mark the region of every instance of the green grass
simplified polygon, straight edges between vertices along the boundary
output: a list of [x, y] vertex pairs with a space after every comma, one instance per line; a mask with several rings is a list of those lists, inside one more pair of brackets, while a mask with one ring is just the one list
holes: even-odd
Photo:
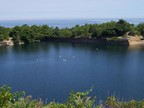
[[121, 40], [117, 37], [110, 37], [112, 38], [108, 38], [107, 41], [110, 42], [119, 42]]

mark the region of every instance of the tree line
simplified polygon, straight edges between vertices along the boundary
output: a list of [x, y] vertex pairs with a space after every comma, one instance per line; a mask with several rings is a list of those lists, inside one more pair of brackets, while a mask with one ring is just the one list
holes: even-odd
[[86, 38], [101, 39], [111, 37], [116, 37], [123, 36], [127, 33], [130, 35], [140, 35], [144, 36], [144, 23], [140, 23], [140, 24], [136, 26], [133, 24], [131, 24], [122, 19], [121, 18], [118, 22], [113, 21], [100, 24], [86, 24], [82, 26], [77, 25], [74, 27], [70, 28], [66, 28], [50, 27], [47, 25], [39, 25], [41, 26], [35, 25], [29, 26], [26, 24], [25, 24], [21, 26], [16, 26], [12, 28], [8, 28], [0, 26], [0, 41], [7, 39], [10, 37], [12, 37], [15, 43], [24, 42], [26, 43], [33, 42], [45, 41], [52, 38], [81, 38], [85, 37]]

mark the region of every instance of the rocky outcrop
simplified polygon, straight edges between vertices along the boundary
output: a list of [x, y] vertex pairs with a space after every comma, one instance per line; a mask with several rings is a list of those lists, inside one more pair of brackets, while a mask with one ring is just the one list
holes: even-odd
[[0, 42], [0, 46], [10, 46], [14, 45], [14, 41], [13, 43], [12, 38], [7, 39], [9, 40], [5, 40]]
[[144, 46], [144, 41], [142, 36], [138, 36], [136, 35], [134, 36], [127, 36], [117, 37], [107, 38], [108, 42], [108, 44], [122, 45], [132, 46], [133, 45], [142, 45], [143, 44]]
[[129, 36], [127, 37], [129, 45], [135, 45], [144, 44], [144, 39], [143, 41], [142, 37], [135, 35], [137, 36]]
[[80, 43], [91, 43], [95, 44], [110, 45], [117, 45], [128, 46], [129, 44], [128, 45], [128, 40], [126, 39], [117, 39], [116, 41], [114, 40], [109, 41], [109, 40], [105, 38], [101, 39], [97, 39], [84, 37], [79, 37], [81, 38], [51, 38], [46, 41], [50, 41], [54, 42], [52, 41], [61, 42], [65, 42]]
[[[143, 37], [137, 36], [126, 36], [122, 37], [108, 38], [101, 39], [97, 39], [84, 37], [82, 38], [83, 37], [77, 38], [50, 38], [46, 40], [43, 41], [53, 41], [62, 42], [66, 42], [81, 43], [92, 43], [96, 44], [111, 45], [117, 45], [122, 46], [120, 45], [125, 46], [137, 45], [144, 44], [144, 42], [142, 38]], [[7, 39], [9, 40], [5, 40], [1, 42], [0, 41], [0, 46], [10, 46], [14, 45], [14, 41], [13, 43], [12, 38]], [[23, 42], [19, 42], [21, 43], [17, 43], [20, 44], [24, 44]]]

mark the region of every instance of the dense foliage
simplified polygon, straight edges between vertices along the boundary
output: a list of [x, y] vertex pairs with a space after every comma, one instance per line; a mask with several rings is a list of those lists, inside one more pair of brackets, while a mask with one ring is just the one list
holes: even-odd
[[7, 86], [4, 86], [0, 88], [0, 108], [144, 108], [144, 100], [140, 101], [131, 100], [129, 101], [125, 101], [116, 99], [116, 97], [112, 96], [106, 98], [106, 101], [104, 101], [96, 102], [96, 98], [91, 98], [89, 95], [89, 94], [92, 90], [91, 88], [89, 91], [83, 92], [72, 92], [70, 93], [68, 99], [63, 103], [59, 103], [53, 102], [45, 103], [45, 105], [41, 99], [37, 100], [36, 99], [32, 99], [32, 96], [24, 96], [25, 93], [23, 92], [16, 92], [12, 93], [11, 90], [11, 88]]
[[0, 41], [7, 39], [8, 39], [10, 31], [10, 30], [11, 29], [0, 26]]
[[45, 41], [49, 39], [58, 38], [84, 38], [82, 37], [97, 39], [101, 39], [109, 37], [117, 37], [126, 35], [127, 33], [130, 35], [144, 35], [144, 23], [142, 23], [136, 26], [125, 21], [126, 20], [121, 19], [117, 22], [113, 21], [104, 23], [102, 24], [86, 24], [82, 26], [76, 25], [75, 27], [71, 28], [61, 28], [61, 29], [57, 27], [50, 27], [47, 25], [38, 26], [36, 25], [29, 26], [25, 24], [21, 26], [16, 26], [12, 28], [10, 28], [0, 27], [0, 41], [9, 38], [7, 37], [12, 37], [15, 43], [24, 42], [26, 43], [33, 42]]

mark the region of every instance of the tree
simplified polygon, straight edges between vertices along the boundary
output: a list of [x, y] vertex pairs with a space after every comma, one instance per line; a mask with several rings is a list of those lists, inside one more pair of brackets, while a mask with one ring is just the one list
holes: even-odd
[[100, 27], [97, 28], [96, 27], [91, 36], [93, 38], [97, 38], [98, 39], [102, 37], [102, 28]]
[[117, 22], [116, 29], [116, 33], [118, 36], [122, 36], [129, 31], [130, 31], [131, 25], [124, 20], [122, 19], [121, 19]]
[[21, 34], [22, 30], [20, 26], [16, 26], [13, 28], [12, 29], [10, 32], [9, 36], [12, 37], [15, 43], [19, 43], [21, 40]]
[[0, 26], [0, 41], [3, 41], [4, 39], [8, 39], [10, 30], [11, 29]]
[[59, 33], [60, 37], [64, 38], [62, 37], [71, 37], [72, 35], [72, 34], [71, 30], [70, 30], [66, 28], [67, 29], [61, 29], [60, 31], [60, 35]]
[[137, 28], [140, 33], [140, 34], [144, 36], [144, 23], [140, 23], [137, 27]]
[[25, 27], [22, 29], [21, 36], [21, 40], [26, 43], [33, 42], [37, 41], [36, 40], [36, 35], [33, 30], [29, 27], [27, 27], [29, 26]]
[[60, 31], [61, 30], [57, 27], [55, 27], [55, 29], [53, 31], [53, 36], [55, 37], [59, 37]]
[[40, 27], [40, 34], [41, 38], [45, 38], [43, 39], [50, 38], [53, 34], [53, 29], [46, 25], [44, 25]]

